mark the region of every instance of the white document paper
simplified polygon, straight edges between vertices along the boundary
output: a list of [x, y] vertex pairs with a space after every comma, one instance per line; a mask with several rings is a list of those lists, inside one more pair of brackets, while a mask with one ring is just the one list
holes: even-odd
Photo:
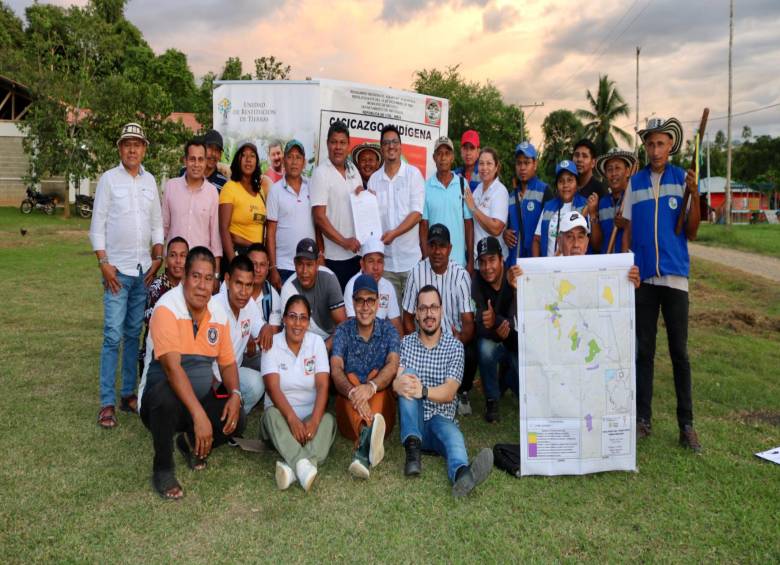
[[525, 259], [517, 261], [524, 273], [518, 284], [518, 347], [520, 382], [521, 475], [572, 475], [617, 470], [636, 471], [636, 449], [634, 288], [628, 279], [628, 272], [633, 263], [633, 254], [623, 254]]
[[382, 234], [381, 217], [379, 211], [378, 199], [373, 193], [367, 190], [363, 190], [358, 194], [350, 194], [356, 238], [362, 245], [372, 237], [381, 238]]
[[758, 457], [780, 465], [780, 446], [763, 452], [759, 452], [754, 455], [758, 456]]

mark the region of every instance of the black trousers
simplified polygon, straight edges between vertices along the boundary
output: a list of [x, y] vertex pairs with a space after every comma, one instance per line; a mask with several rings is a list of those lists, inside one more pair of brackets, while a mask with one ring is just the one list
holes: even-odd
[[332, 271], [336, 276], [343, 291], [350, 279], [360, 271], [360, 256], [356, 256], [347, 260], [335, 260], [325, 259], [326, 267]]
[[[186, 432], [194, 446], [194, 435], [192, 418], [186, 407], [173, 391], [166, 379], [145, 390], [142, 398], [140, 416], [144, 424], [151, 431], [154, 449], [153, 472], [174, 470], [173, 448], [175, 435], [180, 432]], [[213, 431], [213, 449], [226, 442], [229, 436], [224, 435], [222, 429], [225, 423], [220, 420], [225, 405], [228, 399], [217, 399], [211, 390], [199, 400], [211, 422]], [[233, 435], [242, 432], [246, 423], [244, 414], [241, 409], [237, 428]]]
[[463, 379], [458, 390], [459, 393], [470, 392], [473, 386], [474, 379], [478, 366], [478, 354], [477, 339], [476, 335], [469, 343], [464, 345], [464, 370]]
[[689, 296], [687, 292], [663, 286], [642, 283], [635, 293], [637, 352], [636, 370], [637, 382], [637, 419], [651, 423], [652, 407], [654, 363], [659, 310], [662, 314], [666, 325], [668, 346], [673, 368], [673, 373], [677, 404], [677, 418], [680, 428], [693, 422], [691, 372], [687, 348], [688, 330]]

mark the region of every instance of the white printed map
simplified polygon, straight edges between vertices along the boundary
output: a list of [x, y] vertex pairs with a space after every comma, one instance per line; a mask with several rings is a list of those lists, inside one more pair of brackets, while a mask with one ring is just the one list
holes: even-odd
[[521, 475], [582, 474], [615, 470], [635, 470], [635, 371], [634, 288], [628, 279], [628, 271], [633, 263], [633, 253], [624, 254], [526, 259], [517, 262], [524, 271], [518, 286], [518, 306], [520, 390]]

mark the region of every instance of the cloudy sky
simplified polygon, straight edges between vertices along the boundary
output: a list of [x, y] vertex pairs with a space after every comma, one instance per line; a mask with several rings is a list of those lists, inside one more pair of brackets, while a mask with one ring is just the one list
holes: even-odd
[[[212, 69], [218, 73], [228, 56], [241, 56], [247, 71], [256, 57], [273, 54], [292, 66], [292, 78], [325, 77], [409, 89], [415, 70], [460, 64], [461, 73], [470, 81], [493, 81], [508, 101], [520, 104], [544, 102], [544, 107], [527, 110], [532, 139], [541, 143], [540, 122], [554, 109], [585, 107], [585, 90], [595, 90], [599, 74], [609, 74], [631, 106], [631, 116], [618, 124], [633, 129], [635, 90], [635, 48], [640, 45], [640, 124], [648, 115], [679, 116], [687, 130], [694, 128], [704, 106], [711, 107], [710, 131], [725, 130], [727, 109], [729, 0], [579, 0], [327, 0], [229, 0], [130, 0], [125, 13], [158, 53], [172, 46], [185, 52], [197, 77]], [[755, 134], [780, 135], [780, 43], [780, 0], [736, 0], [733, 61], [734, 77], [733, 113], [733, 134], [739, 137], [743, 125], [749, 125]], [[6, 0], [21, 15], [30, 0]]]

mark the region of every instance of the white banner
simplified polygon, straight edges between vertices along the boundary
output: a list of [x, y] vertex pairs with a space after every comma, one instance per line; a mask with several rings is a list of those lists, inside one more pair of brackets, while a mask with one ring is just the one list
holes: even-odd
[[526, 259], [517, 260], [523, 271], [518, 288], [518, 346], [519, 364], [521, 475], [574, 475], [617, 470], [636, 471], [636, 447], [634, 286], [628, 281], [628, 272], [633, 263], [633, 253], [622, 254]]
[[278, 140], [284, 143], [294, 138], [302, 142], [306, 150], [307, 164], [305, 174], [309, 175], [314, 165], [327, 156], [326, 138], [329, 125], [336, 120], [344, 120], [350, 131], [350, 148], [365, 142], [378, 142], [382, 126], [394, 124], [401, 132], [403, 158], [409, 163], [418, 167], [426, 179], [436, 170], [431, 157], [435, 140], [448, 132], [448, 100], [410, 92], [334, 80], [321, 79], [310, 81], [227, 81], [219, 84], [213, 94], [213, 127], [223, 135], [225, 146], [222, 162], [230, 163], [237, 147], [243, 141], [251, 141], [257, 145], [264, 172], [269, 168], [268, 148], [271, 141]]

